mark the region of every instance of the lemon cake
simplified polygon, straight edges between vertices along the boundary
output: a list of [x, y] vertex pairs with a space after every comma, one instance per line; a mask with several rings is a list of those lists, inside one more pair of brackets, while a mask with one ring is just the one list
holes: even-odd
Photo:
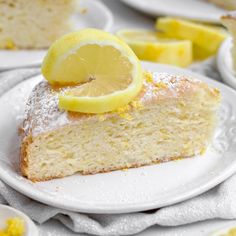
[[231, 51], [231, 53], [233, 61], [233, 67], [235, 72], [236, 70], [236, 12], [231, 12], [233, 13], [229, 13], [226, 15], [221, 17], [221, 21], [228, 29], [232, 36], [233, 44]]
[[222, 8], [229, 10], [236, 10], [236, 1], [234, 0], [207, 0], [210, 2]]
[[4, 0], [0, 2], [0, 48], [4, 49], [25, 48], [29, 49], [38, 48], [47, 48], [58, 38], [74, 29], [73, 25], [70, 19], [76, 9], [76, 0], [56, 0], [58, 1], [50, 0]]
[[216, 112], [221, 97], [218, 90], [210, 87], [205, 83], [191, 78], [163, 73], [147, 73], [144, 79], [142, 89], [136, 98], [126, 106], [111, 112], [100, 114], [90, 114], [66, 111], [58, 109], [58, 101], [57, 88], [52, 87], [47, 81], [40, 82], [34, 89], [27, 103], [26, 116], [21, 128], [22, 143], [21, 148], [21, 170], [23, 175], [33, 181], [42, 181], [71, 175], [77, 172], [84, 174], [93, 174], [147, 165], [174, 160], [180, 158], [187, 158], [204, 152], [212, 137], [216, 121]]

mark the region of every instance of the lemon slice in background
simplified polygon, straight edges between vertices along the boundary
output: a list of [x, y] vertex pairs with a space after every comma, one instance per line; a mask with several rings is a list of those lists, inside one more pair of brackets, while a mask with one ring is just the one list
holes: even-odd
[[212, 56], [216, 55], [217, 51], [215, 52], [211, 52], [195, 44], [193, 44], [193, 55], [194, 61], [204, 60]]
[[117, 36], [128, 43], [140, 60], [145, 60], [152, 61], [162, 63], [170, 64], [178, 66], [185, 67], [192, 63], [192, 45], [191, 41], [187, 40], [181, 40], [163, 38], [158, 36], [157, 32], [144, 30], [134, 29], [133, 30], [129, 29], [124, 29], [126, 30], [121, 30], [117, 32]]
[[227, 34], [225, 30], [221, 27], [212, 26], [204, 24], [199, 23], [195, 23], [190, 21], [174, 18], [164, 17], [162, 17], [157, 19], [156, 24], [156, 29], [160, 30], [164, 32], [168, 35], [179, 39], [188, 39], [190, 40], [199, 47], [206, 50], [207, 52], [212, 53], [216, 53], [219, 47], [223, 41], [227, 36]]
[[[203, 48], [202, 48], [199, 46], [193, 43], [192, 44], [192, 51], [193, 61], [197, 61], [206, 59], [207, 58], [216, 54], [215, 52], [210, 52]], [[171, 36], [163, 32], [158, 31], [157, 33], [157, 37], [160, 39], [167, 40], [175, 39], [176, 40], [179, 40], [174, 37], [175, 36]]]
[[129, 103], [140, 91], [142, 87], [143, 77], [142, 69], [139, 60], [127, 44], [111, 34], [95, 29], [87, 29], [71, 33], [62, 37], [51, 46], [42, 64], [42, 73], [50, 84], [63, 86], [70, 85], [74, 86], [65, 90], [65, 92], [59, 95], [59, 107], [66, 110], [71, 111], [87, 113], [100, 113], [112, 111]]

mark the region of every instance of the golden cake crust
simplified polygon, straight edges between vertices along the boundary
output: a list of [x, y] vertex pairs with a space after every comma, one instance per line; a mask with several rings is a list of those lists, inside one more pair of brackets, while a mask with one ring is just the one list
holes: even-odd
[[[135, 165], [119, 167], [120, 168], [112, 168], [100, 171], [98, 172], [101, 173], [107, 173], [112, 171], [121, 170], [125, 171], [128, 169], [132, 168], [136, 168], [144, 166], [148, 166], [146, 165], [148, 164], [144, 164], [140, 165], [136, 164]], [[153, 161], [150, 163], [148, 165], [158, 164], [171, 161], [177, 161], [183, 159], [183, 157], [171, 157], [165, 160], [165, 161], [157, 159], [158, 160]], [[58, 175], [57, 177], [51, 176], [53, 177], [43, 178], [31, 178], [30, 180], [33, 182], [48, 181], [53, 179], [57, 179], [65, 177], [64, 175]], [[26, 171], [28, 167], [27, 161], [24, 161], [21, 164], [21, 169], [22, 175], [27, 177]], [[97, 172], [80, 172], [80, 174], [85, 175], [90, 175], [97, 174]], [[27, 160], [27, 158], [25, 159]], [[26, 146], [25, 147], [26, 149]]]

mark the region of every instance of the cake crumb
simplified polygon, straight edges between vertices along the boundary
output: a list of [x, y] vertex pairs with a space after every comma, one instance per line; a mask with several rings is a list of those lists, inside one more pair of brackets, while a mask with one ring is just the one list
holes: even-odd
[[98, 117], [99, 121], [105, 121], [106, 120], [106, 116], [103, 114], [99, 114]]
[[153, 73], [152, 73], [148, 71], [144, 71], [144, 76], [145, 80], [149, 83], [153, 83]]
[[8, 39], [5, 43], [5, 48], [11, 50], [16, 50], [17, 48], [15, 44], [12, 40]]
[[129, 121], [133, 119], [133, 117], [128, 113], [122, 113], [118, 115], [120, 116], [120, 117], [124, 119], [129, 120]]
[[80, 8], [79, 12], [81, 13], [79, 14], [86, 14], [88, 12], [87, 8]]
[[131, 104], [132, 107], [139, 110], [143, 109], [144, 107], [141, 101], [132, 101]]

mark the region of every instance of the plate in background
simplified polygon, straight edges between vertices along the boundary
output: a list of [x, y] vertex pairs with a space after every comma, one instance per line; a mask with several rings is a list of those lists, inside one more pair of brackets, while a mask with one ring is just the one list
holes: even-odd
[[236, 74], [233, 69], [233, 64], [231, 52], [232, 44], [232, 40], [231, 38], [227, 38], [222, 44], [219, 50], [217, 57], [217, 66], [220, 73], [224, 82], [231, 86], [232, 88], [236, 89]]
[[[72, 18], [72, 20], [76, 26], [77, 29], [88, 28], [88, 27], [101, 29], [107, 31], [111, 29], [113, 22], [113, 16], [111, 12], [102, 2], [93, 0], [79, 0], [79, 7], [78, 12]], [[40, 65], [43, 59], [46, 54], [46, 50], [0, 50], [0, 70], [5, 70], [23, 67], [27, 67], [38, 66]]]
[[205, 0], [163, 0], [125, 0], [121, 0], [126, 4], [138, 10], [151, 15], [156, 16], [164, 15], [171, 16], [175, 16], [182, 17], [194, 20], [216, 23], [220, 23], [220, 16], [226, 13], [226, 11], [217, 7], [216, 6], [206, 2]]
[[198, 156], [188, 159], [149, 166], [131, 169], [127, 171], [114, 171], [109, 173], [105, 173], [83, 176], [79, 174], [59, 179], [43, 182], [34, 183], [22, 177], [19, 171], [19, 139], [17, 133], [20, 120], [23, 114], [26, 100], [34, 85], [38, 83], [42, 78], [41, 76], [26, 80], [10, 90], [0, 98], [0, 108], [1, 112], [0, 121], [0, 178], [9, 185], [18, 191], [34, 199], [49, 205], [74, 211], [96, 213], [117, 213], [134, 212], [162, 207], [182, 201], [191, 198], [204, 192], [222, 182], [236, 171], [236, 161], [235, 157], [236, 147], [235, 130], [236, 118], [236, 92], [225, 85], [198, 74], [185, 70], [170, 66], [144, 62], [143, 67], [149, 70], [159, 72], [165, 72], [190, 76], [204, 81], [211, 85], [220, 89], [223, 97], [220, 113], [220, 122], [217, 128], [216, 133], [211, 146], [203, 156]]

